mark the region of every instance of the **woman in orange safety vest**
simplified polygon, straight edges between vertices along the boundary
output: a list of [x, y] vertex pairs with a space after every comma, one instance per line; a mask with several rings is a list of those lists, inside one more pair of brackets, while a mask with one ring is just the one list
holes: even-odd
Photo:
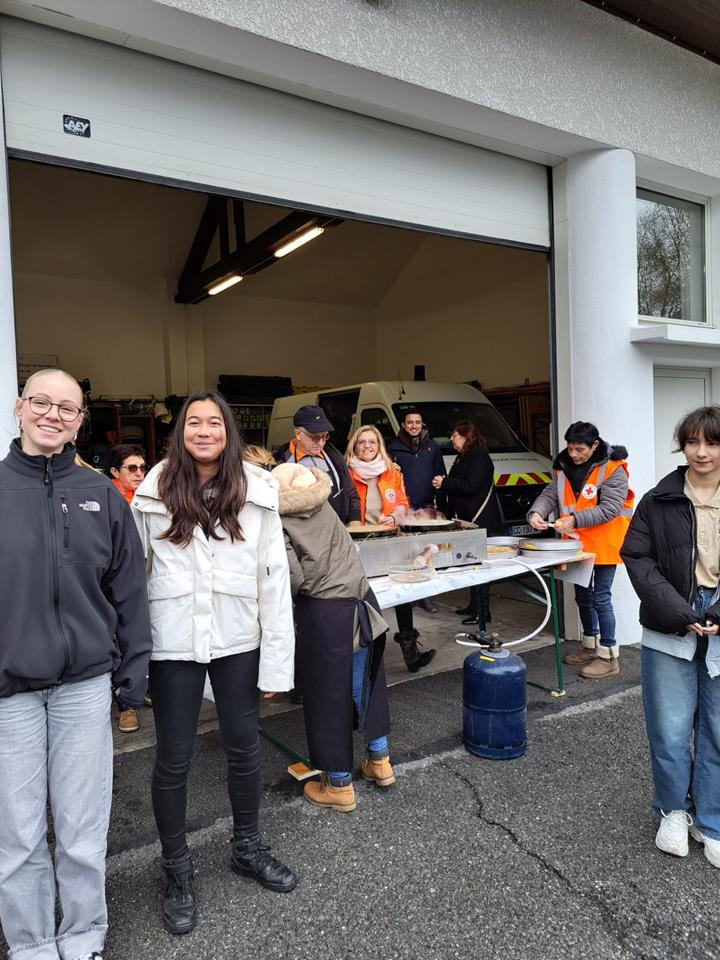
[[[400, 468], [389, 458], [381, 433], [373, 426], [365, 426], [356, 430], [349, 440], [345, 456], [350, 476], [357, 490], [360, 501], [361, 524], [380, 524], [390, 526], [401, 523], [409, 504]], [[414, 629], [412, 603], [395, 606], [398, 630], [393, 639], [400, 645], [407, 668], [411, 672], [416, 672], [430, 662], [436, 654], [436, 649], [420, 651], [418, 647], [418, 631]]]
[[[582, 649], [564, 656], [565, 663], [581, 665], [580, 676], [596, 679], [619, 676], [618, 651], [611, 591], [617, 565], [622, 563], [620, 552], [632, 514], [634, 495], [629, 487], [627, 451], [623, 446], [611, 446], [601, 439], [597, 427], [591, 423], [579, 421], [570, 425], [565, 434], [567, 446], [557, 457], [554, 464], [556, 478], [535, 501], [528, 514], [529, 523], [535, 530], [545, 530], [553, 526], [558, 532], [579, 538], [584, 551], [595, 555], [595, 565], [589, 587], [575, 586], [575, 595], [583, 628]], [[556, 518], [553, 524], [546, 522], [552, 514]]]

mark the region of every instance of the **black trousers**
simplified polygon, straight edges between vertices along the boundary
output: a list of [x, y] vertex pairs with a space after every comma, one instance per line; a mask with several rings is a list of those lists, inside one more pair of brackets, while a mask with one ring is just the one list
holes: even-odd
[[150, 668], [157, 747], [152, 783], [152, 803], [164, 858], [171, 859], [184, 855], [187, 849], [186, 830], [187, 784], [195, 742], [206, 673], [209, 675], [215, 699], [221, 740], [227, 759], [227, 779], [236, 838], [249, 838], [257, 835], [260, 792], [260, 755], [258, 725], [258, 681], [259, 649], [249, 652], [220, 658], [205, 664], [189, 661], [151, 661]]

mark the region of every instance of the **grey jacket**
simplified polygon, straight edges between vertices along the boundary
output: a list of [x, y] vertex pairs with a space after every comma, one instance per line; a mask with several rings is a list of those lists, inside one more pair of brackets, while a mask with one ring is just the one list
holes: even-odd
[[317, 598], [333, 599], [342, 598], [363, 599], [370, 589], [365, 573], [352, 540], [328, 501], [332, 485], [326, 473], [316, 468], [310, 468], [316, 482], [314, 486], [299, 489], [281, 490], [279, 494], [279, 511], [284, 532], [291, 578], [292, 595], [300, 593]]
[[[300, 594], [317, 599], [342, 599], [355, 600], [365, 607], [373, 638], [379, 637], [389, 629], [387, 623], [367, 598], [373, 595], [356, 549], [347, 531], [328, 501], [332, 485], [326, 473], [316, 468], [310, 468], [316, 482], [312, 487], [296, 489], [281, 489], [279, 493], [279, 512], [284, 531], [293, 596]], [[359, 617], [356, 609], [354, 631], [354, 649], [359, 645]]]
[[[625, 469], [617, 469], [603, 481], [598, 490], [597, 506], [575, 511], [574, 515], [576, 528], [594, 527], [610, 521], [621, 514], [628, 491], [628, 477]], [[562, 450], [552, 466], [556, 472], [556, 479], [546, 487], [533, 504], [527, 514], [528, 521], [532, 513], [538, 513], [544, 520], [552, 516], [556, 519], [560, 516], [560, 488], [564, 480], [557, 476], [557, 471], [563, 471], [565, 463]], [[588, 474], [596, 465], [612, 461], [623, 460], [628, 456], [625, 447], [613, 447], [606, 443], [603, 456], [588, 464]]]

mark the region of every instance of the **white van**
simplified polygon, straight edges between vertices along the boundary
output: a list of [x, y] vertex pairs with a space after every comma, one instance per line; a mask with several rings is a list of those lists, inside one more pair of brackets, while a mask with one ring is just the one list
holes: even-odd
[[456, 458], [449, 439], [449, 430], [452, 423], [460, 419], [473, 420], [486, 441], [495, 467], [495, 484], [503, 518], [509, 535], [524, 535], [532, 532], [526, 522], [526, 514], [533, 501], [551, 479], [551, 461], [529, 450], [519, 439], [486, 397], [477, 389], [467, 384], [424, 381], [378, 381], [279, 398], [274, 403], [268, 432], [268, 446], [274, 450], [292, 439], [294, 414], [302, 405], [320, 405], [335, 428], [331, 440], [343, 453], [349, 436], [361, 425], [375, 425], [388, 443], [396, 435], [406, 410], [417, 407], [432, 437], [441, 448], [448, 471]]

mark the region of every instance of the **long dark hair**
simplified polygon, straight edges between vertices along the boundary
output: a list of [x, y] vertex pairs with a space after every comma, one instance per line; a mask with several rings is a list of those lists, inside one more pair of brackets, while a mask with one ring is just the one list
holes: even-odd
[[450, 433], [456, 432], [466, 440], [462, 453], [468, 452], [471, 446], [477, 446], [482, 450], [487, 451], [487, 445], [485, 439], [478, 431], [475, 423], [469, 420], [458, 420], [451, 426]]
[[[218, 523], [233, 542], [244, 540], [238, 517], [246, 498], [246, 481], [242, 463], [244, 446], [229, 406], [217, 392], [201, 391], [187, 398], [179, 414], [171, 436], [167, 459], [158, 483], [159, 495], [171, 515], [171, 525], [161, 537], [183, 548], [190, 543], [195, 526], [200, 525], [210, 538], [223, 539], [214, 530]], [[188, 409], [194, 402], [210, 400], [217, 406], [223, 418], [227, 439], [226, 446], [220, 456], [218, 473], [208, 482], [200, 484], [194, 460], [185, 448], [184, 430]], [[206, 496], [211, 490], [213, 496]]]

